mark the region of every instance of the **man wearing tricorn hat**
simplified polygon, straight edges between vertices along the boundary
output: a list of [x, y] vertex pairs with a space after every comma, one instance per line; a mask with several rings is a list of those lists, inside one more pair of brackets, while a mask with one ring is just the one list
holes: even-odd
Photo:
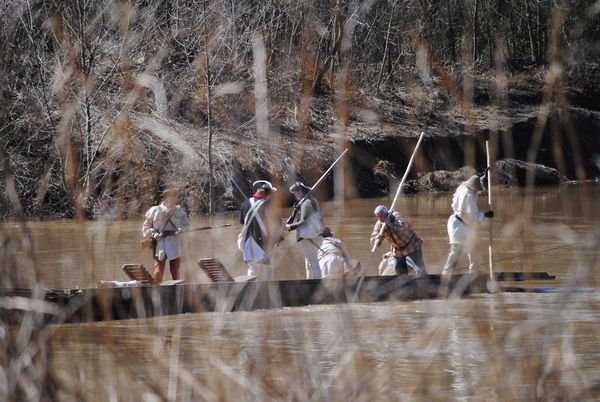
[[457, 264], [460, 257], [466, 252], [469, 259], [469, 274], [477, 269], [478, 262], [477, 243], [477, 225], [485, 218], [493, 218], [493, 211], [482, 212], [478, 208], [476, 201], [476, 194], [484, 190], [485, 176], [481, 177], [473, 175], [459, 185], [453, 196], [452, 204], [453, 214], [448, 218], [447, 228], [449, 237], [450, 251], [447, 260], [443, 269], [442, 274], [451, 274]]
[[142, 231], [144, 237], [155, 239], [155, 244], [153, 254], [155, 264], [154, 279], [156, 283], [161, 283], [167, 260], [169, 261], [169, 267], [173, 281], [179, 279], [179, 270], [181, 259], [181, 243], [180, 234], [189, 229], [189, 221], [185, 210], [177, 203], [179, 196], [179, 191], [175, 188], [169, 188], [161, 193], [161, 201], [160, 205], [151, 207], [146, 213]]
[[302, 201], [299, 206], [300, 210], [295, 222], [284, 226], [289, 231], [296, 230], [296, 238], [303, 250], [305, 257], [305, 263], [307, 275], [307, 279], [317, 279], [321, 278], [321, 271], [319, 263], [318, 254], [322, 241], [321, 235], [324, 228], [321, 217], [319, 205], [316, 199], [311, 195], [305, 196], [310, 193], [311, 188], [300, 182], [297, 182], [290, 187], [290, 191], [298, 202]]
[[253, 195], [242, 203], [240, 210], [240, 222], [244, 227], [240, 235], [239, 246], [242, 252], [244, 260], [248, 266], [248, 276], [259, 276], [263, 279], [268, 280], [273, 280], [272, 272], [269, 266], [270, 262], [269, 254], [278, 236], [280, 228], [273, 224], [274, 220], [269, 209], [269, 200], [272, 194], [278, 190], [268, 181], [264, 180], [258, 180], [253, 183]]

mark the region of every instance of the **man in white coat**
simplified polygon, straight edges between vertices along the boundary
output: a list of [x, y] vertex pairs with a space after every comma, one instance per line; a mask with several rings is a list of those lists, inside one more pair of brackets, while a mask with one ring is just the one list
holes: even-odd
[[450, 251], [446, 262], [442, 272], [442, 275], [451, 274], [461, 256], [467, 252], [469, 260], [469, 273], [476, 272], [479, 260], [477, 249], [477, 225], [485, 218], [493, 218], [494, 214], [493, 211], [482, 212], [478, 208], [476, 201], [476, 196], [478, 192], [483, 191], [482, 178], [476, 175], [474, 175], [459, 185], [454, 194], [452, 204], [453, 214], [449, 217], [447, 225], [450, 247]]

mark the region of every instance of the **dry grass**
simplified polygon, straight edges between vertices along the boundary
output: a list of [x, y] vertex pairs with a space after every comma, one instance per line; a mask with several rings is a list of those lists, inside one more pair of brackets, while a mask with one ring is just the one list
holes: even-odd
[[[599, 2], [559, 9], [542, 0], [522, 3], [544, 7], [534, 25], [547, 28], [538, 40], [506, 40], [513, 48], [494, 47], [473, 18], [477, 4], [492, 8], [490, 0], [465, 2], [463, 36], [446, 46], [446, 36], [431, 37], [445, 16], [444, 9], [418, 10], [425, 2], [401, 2], [407, 11], [390, 23], [401, 7], [375, 2], [341, 2], [330, 8], [318, 2], [97, 2], [74, 0], [65, 4], [27, 0], [1, 3], [0, 106], [2, 215], [14, 218], [0, 230], [0, 289], [31, 288], [30, 297], [0, 296], [0, 401], [60, 401], [407, 400], [597, 400], [600, 396], [599, 296], [595, 290], [580, 291], [597, 282], [599, 240], [596, 189], [586, 181], [600, 166], [589, 158], [598, 148], [592, 122], [586, 131], [579, 126], [581, 111], [571, 105], [572, 98], [586, 103], [590, 98], [573, 83], [594, 75], [597, 65], [574, 67], [577, 56], [594, 54]], [[42, 262], [56, 257], [56, 252], [42, 248], [28, 218], [52, 214], [76, 218], [71, 224], [55, 224], [56, 239], [40, 239], [61, 248], [59, 230], [74, 231], [84, 237], [76, 260], [64, 261], [56, 277], [70, 276], [69, 270], [84, 270], [91, 281], [102, 279], [95, 270], [115, 248], [115, 238], [125, 225], [118, 219], [137, 216], [149, 206], [157, 190], [168, 183], [184, 183], [187, 207], [194, 213], [229, 209], [235, 199], [228, 177], [269, 177], [282, 190], [299, 175], [313, 183], [339, 151], [357, 142], [352, 159], [339, 166], [327, 189], [333, 189], [332, 222], [352, 222], [354, 203], [344, 201], [359, 194], [375, 165], [390, 178], [396, 177], [408, 148], [369, 151], [371, 145], [397, 134], [410, 138], [431, 125], [433, 135], [415, 164], [418, 171], [438, 170], [437, 163], [484, 167], [482, 129], [489, 128], [493, 158], [516, 156], [532, 164], [542, 158], [566, 177], [580, 180], [577, 197], [557, 196], [565, 220], [540, 215], [549, 196], [536, 192], [534, 173], [525, 177], [525, 196], [497, 208], [504, 214], [495, 230], [512, 254], [497, 258], [517, 258], [523, 270], [531, 270], [550, 257], [569, 265], [559, 292], [548, 294], [497, 294], [472, 298], [400, 303], [366, 304], [230, 313], [209, 313], [92, 324], [65, 324], [73, 307], [60, 308], [43, 300]], [[512, 71], [510, 52], [528, 47], [539, 64], [533, 73]], [[444, 137], [467, 136], [453, 151], [446, 160], [437, 160], [435, 150]], [[205, 242], [211, 256], [223, 251], [222, 237], [214, 236]], [[417, 212], [442, 222], [437, 209], [421, 203]], [[535, 242], [547, 238], [564, 248], [555, 254]], [[286, 216], [287, 193], [275, 201], [277, 215]], [[397, 52], [379, 59], [383, 37]], [[352, 237], [358, 225], [338, 230], [341, 237]], [[456, 43], [464, 43], [458, 56], [447, 62]], [[519, 30], [532, 14], [517, 15]], [[87, 222], [90, 216], [105, 222], [98, 227]], [[352, 176], [362, 164], [372, 170]], [[289, 254], [280, 264], [298, 264]], [[492, 26], [491, 12], [481, 26]], [[598, 120], [593, 109], [585, 122]], [[391, 162], [377, 156], [396, 156]]]

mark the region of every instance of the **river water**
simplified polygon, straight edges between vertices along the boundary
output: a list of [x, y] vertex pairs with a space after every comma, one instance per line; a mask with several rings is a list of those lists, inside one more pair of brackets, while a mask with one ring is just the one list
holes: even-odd
[[[534, 285], [552, 286], [552, 292], [531, 294], [503, 293], [461, 299], [308, 307], [266, 311], [185, 315], [142, 320], [53, 326], [50, 341], [50, 367], [61, 386], [60, 399], [67, 400], [346, 400], [545, 400], [570, 399], [593, 400], [600, 397], [600, 342], [598, 321], [600, 313], [600, 212], [598, 206], [600, 186], [565, 186], [558, 188], [540, 188], [529, 194], [520, 189], [500, 189], [493, 200], [496, 217], [493, 221], [495, 271], [544, 271], [558, 275], [555, 282]], [[99, 280], [127, 280], [121, 269], [123, 263], [140, 262], [151, 268], [149, 252], [138, 249], [140, 222], [124, 221], [68, 222], [29, 222], [26, 227], [32, 242], [33, 255], [25, 252], [26, 246], [12, 246], [10, 253], [21, 271], [17, 278], [24, 287], [35, 277], [47, 288], [89, 287]], [[446, 228], [451, 193], [409, 196], [400, 199], [399, 208], [410, 220], [423, 241], [425, 259], [429, 273], [439, 273], [448, 252]], [[197, 267], [198, 257], [217, 257], [237, 276], [245, 272], [234, 242], [240, 229], [236, 213], [217, 215], [212, 225], [232, 224], [226, 228], [185, 234], [184, 279], [201, 283], [208, 280]], [[368, 238], [374, 224], [373, 209], [378, 203], [390, 204], [387, 198], [323, 204], [325, 222], [345, 242], [354, 257], [365, 263], [369, 252]], [[275, 257], [277, 279], [300, 278], [305, 274], [300, 252], [291, 235], [279, 246]], [[480, 228], [482, 271], [487, 271], [488, 226], [486, 221]], [[14, 223], [6, 223], [2, 232], [5, 238], [22, 238], [24, 227]], [[192, 228], [210, 224], [206, 218], [193, 219]], [[483, 210], [488, 198], [478, 200]], [[374, 261], [386, 250], [382, 245]], [[368, 270], [375, 275], [376, 262]]]

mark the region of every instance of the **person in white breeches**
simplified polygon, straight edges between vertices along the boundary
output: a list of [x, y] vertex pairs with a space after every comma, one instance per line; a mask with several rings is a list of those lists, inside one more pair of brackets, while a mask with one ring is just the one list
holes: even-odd
[[485, 212], [480, 211], [476, 202], [476, 196], [478, 192], [483, 191], [482, 179], [478, 175], [473, 175], [467, 180], [460, 184], [454, 194], [452, 204], [453, 213], [448, 220], [447, 227], [449, 238], [450, 249], [448, 257], [442, 272], [442, 275], [451, 274], [458, 262], [461, 256], [466, 253], [469, 260], [469, 273], [476, 272], [479, 260], [477, 249], [477, 225], [485, 218], [493, 218], [494, 214], [492, 210]]
[[318, 253], [323, 239], [321, 235], [324, 228], [321, 216], [318, 201], [311, 195], [304, 197], [310, 192], [310, 188], [300, 182], [296, 182], [290, 189], [296, 200], [302, 203], [299, 205], [300, 211], [294, 223], [284, 225], [288, 231], [296, 230], [296, 238], [303, 250], [305, 257], [305, 262], [307, 279], [318, 279], [322, 277], [318, 257]]

